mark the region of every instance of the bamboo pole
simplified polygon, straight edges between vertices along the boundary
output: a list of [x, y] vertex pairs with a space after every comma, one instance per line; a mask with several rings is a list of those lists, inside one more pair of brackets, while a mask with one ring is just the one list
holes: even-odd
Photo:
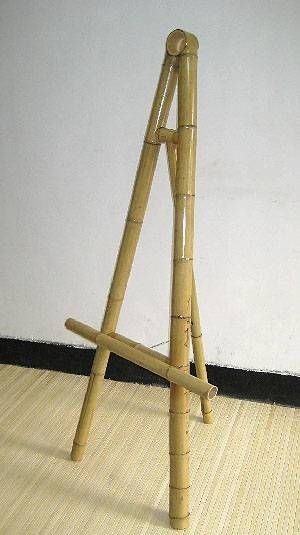
[[158, 140], [162, 143], [168, 143], [176, 145], [178, 142], [178, 133], [176, 130], [163, 127], [162, 127], [158, 129], [157, 134]]
[[217, 393], [217, 387], [209, 384], [200, 379], [185, 373], [168, 363], [163, 355], [158, 352], [149, 350], [149, 349], [129, 339], [129, 343], [125, 342], [126, 338], [114, 333], [108, 335], [100, 332], [94, 329], [89, 326], [71, 318], [69, 318], [66, 323], [67, 328], [97, 344], [103, 346], [121, 357], [134, 363], [178, 385], [183, 386], [190, 391], [206, 399], [212, 399]]
[[[195, 279], [193, 270], [192, 275], [192, 290], [191, 313], [191, 334], [194, 358], [197, 376], [199, 378], [207, 382], [208, 381], [205, 360], [202, 335], [201, 328], [199, 308], [197, 300], [197, 293]], [[168, 162], [170, 182], [173, 200], [175, 203], [176, 178], [177, 156], [177, 141], [173, 131], [166, 132], [167, 129], [161, 128], [159, 131], [159, 138], [161, 142], [166, 141], [166, 149]], [[208, 400], [201, 399], [201, 410], [204, 423], [209, 424], [213, 422], [213, 415], [210, 401]]]
[[[166, 52], [158, 84], [151, 111], [136, 177], [123, 235], [117, 259], [101, 329], [104, 333], [115, 331], [119, 315], [131, 269], [136, 248], [147, 204], [160, 147], [160, 144], [156, 136], [156, 132], [159, 127], [165, 126], [173, 97], [177, 79], [178, 58]], [[109, 356], [109, 350], [101, 348], [97, 348], [74, 440], [71, 455], [72, 461], [82, 460], [86, 446], [93, 415], [97, 400], [101, 390]]]
[[[193, 240], [194, 201], [195, 191], [194, 187], [196, 150], [196, 104], [197, 56], [198, 42], [195, 36], [179, 30], [174, 30], [167, 39], [167, 49], [170, 54], [179, 55], [178, 92], [178, 156], [176, 180], [174, 226], [173, 265], [170, 348], [170, 364], [187, 373], [189, 368], [189, 348], [191, 315]], [[170, 418], [169, 422], [170, 470], [169, 514], [171, 527], [177, 529], [188, 528], [189, 522], [189, 393], [184, 387], [171, 383], [170, 388]]]
[[158, 359], [139, 349], [134, 348], [117, 339], [105, 334], [101, 333], [97, 335], [96, 341], [97, 345], [102, 345], [115, 353], [121, 357], [134, 363], [166, 379], [172, 383], [182, 386], [192, 392], [207, 399], [212, 399], [217, 394], [217, 387], [204, 382], [196, 377], [192, 376], [165, 362], [162, 354]]
[[[195, 279], [193, 273], [192, 284], [192, 290], [191, 313], [192, 318], [191, 329], [191, 335], [196, 371], [197, 377], [206, 382], [208, 381], [205, 359], [202, 335], [199, 309], [197, 299], [197, 295]], [[201, 399], [201, 410], [204, 424], [209, 424], [213, 423], [213, 414], [210, 400]]]
[[[65, 323], [65, 327], [69, 330], [92, 342], [92, 343], [96, 344], [96, 336], [102, 332], [91, 327], [72, 318], [68, 318]], [[149, 355], [159, 359], [165, 362], [168, 362], [168, 357], [152, 349], [145, 346], [122, 335], [116, 333], [110, 332], [109, 336], [127, 344], [136, 349], [140, 349]]]

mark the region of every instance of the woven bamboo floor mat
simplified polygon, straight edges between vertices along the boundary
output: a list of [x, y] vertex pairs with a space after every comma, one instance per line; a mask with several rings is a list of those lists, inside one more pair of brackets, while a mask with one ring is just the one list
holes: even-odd
[[[81, 463], [70, 461], [69, 454], [87, 382], [87, 377], [0, 364], [0, 535], [68, 534], [101, 535], [162, 535], [176, 532], [168, 528], [168, 389], [106, 380], [102, 399], [96, 411], [86, 455]], [[218, 396], [214, 402], [215, 422], [212, 426], [203, 424], [199, 415], [199, 398], [191, 395], [190, 442], [191, 456], [190, 527], [185, 533], [200, 535], [280, 535], [299, 535], [299, 422], [297, 409]]]

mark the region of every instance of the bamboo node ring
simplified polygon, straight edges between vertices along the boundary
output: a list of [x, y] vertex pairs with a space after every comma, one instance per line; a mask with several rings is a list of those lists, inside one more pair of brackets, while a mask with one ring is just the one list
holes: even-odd
[[175, 195], [176, 199], [178, 197], [187, 198], [191, 197], [195, 197], [195, 194], [191, 193], [176, 193]]
[[173, 262], [179, 263], [180, 262], [184, 262], [182, 263], [188, 262], [192, 262], [193, 260], [193, 258], [191, 257], [186, 257], [182, 256], [184, 257], [178, 257], [173, 259]]
[[190, 410], [184, 411], [185, 412], [180, 412], [169, 409], [169, 413], [172, 414], [189, 414], [190, 412]]
[[161, 143], [150, 140], [145, 139], [144, 142], [146, 144], [154, 145], [159, 146], [160, 144]]
[[185, 487], [178, 487], [170, 485], [169, 484], [169, 488], [171, 488], [177, 490], [186, 490], [190, 488], [192, 486], [190, 485], [189, 485]]
[[184, 520], [190, 517], [190, 513], [189, 512], [186, 516], [182, 517], [169, 516], [170, 520]]
[[196, 130], [197, 126], [198, 125], [193, 124], [182, 124], [177, 127], [179, 128], [195, 128]]
[[186, 320], [191, 320], [191, 316], [177, 315], [171, 315], [171, 318], [175, 319]]
[[127, 220], [127, 222], [138, 224], [142, 225], [143, 221], [144, 220], [139, 220], [134, 218], [128, 217]]
[[186, 455], [190, 453], [190, 450], [185, 451], [187, 452], [181, 453], [169, 452], [169, 455], [174, 456], [182, 456]]
[[194, 57], [198, 58], [198, 54], [190, 52], [186, 52], [184, 51], [183, 50], [182, 55], [190, 57]]

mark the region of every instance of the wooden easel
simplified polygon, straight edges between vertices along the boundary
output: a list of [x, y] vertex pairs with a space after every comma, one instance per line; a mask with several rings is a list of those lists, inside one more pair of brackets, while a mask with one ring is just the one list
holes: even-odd
[[[101, 390], [110, 351], [170, 380], [170, 404], [169, 435], [170, 459], [170, 490], [169, 513], [171, 527], [182, 530], [189, 525], [189, 391], [201, 395], [201, 407], [204, 423], [212, 423], [212, 414], [210, 400], [217, 394], [217, 388], [208, 383], [204, 357], [193, 267], [193, 237], [197, 116], [197, 59], [198, 41], [194, 35], [181, 30], [174, 30], [167, 38], [165, 56], [147, 128], [137, 172], [131, 200], [102, 324], [99, 331], [70, 318], [66, 322], [66, 327], [72, 331], [95, 343], [97, 348], [85, 397], [73, 444], [71, 458], [75, 461], [82, 460], [85, 450], [94, 410]], [[169, 359], [157, 352], [120, 335], [115, 332], [143, 221], [161, 143], [166, 143], [171, 185], [174, 203], [174, 239], [170, 339], [170, 350]], [[178, 80], [178, 124], [176, 130], [166, 129], [166, 122]], [[190, 334], [191, 334], [197, 377], [189, 375], [189, 354]]]

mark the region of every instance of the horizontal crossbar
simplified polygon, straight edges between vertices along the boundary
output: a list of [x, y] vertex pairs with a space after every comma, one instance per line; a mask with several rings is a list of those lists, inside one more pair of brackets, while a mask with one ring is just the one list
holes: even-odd
[[66, 328], [98, 345], [101, 345], [123, 358], [132, 362], [166, 379], [171, 382], [182, 386], [194, 393], [206, 399], [212, 399], [217, 393], [217, 387], [189, 374], [184, 372], [168, 363], [163, 355], [155, 351], [140, 345], [133, 341], [115, 333], [107, 334], [102, 333], [79, 321], [69, 318], [65, 324]]

